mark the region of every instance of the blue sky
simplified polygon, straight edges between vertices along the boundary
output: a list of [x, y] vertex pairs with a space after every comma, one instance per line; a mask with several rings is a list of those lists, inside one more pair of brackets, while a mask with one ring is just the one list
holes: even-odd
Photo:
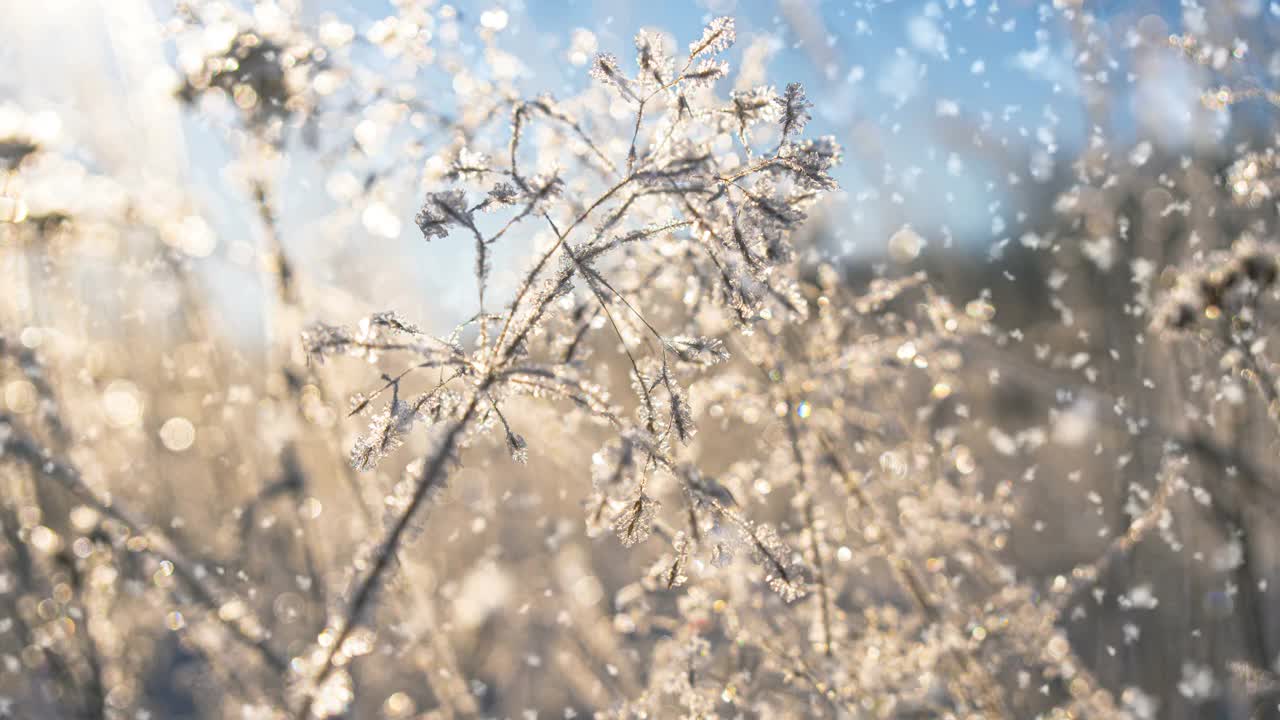
[[[1019, 236], [1018, 195], [1042, 172], [1071, 158], [1088, 130], [1072, 60], [1077, 51], [1064, 18], [1047, 3], [1028, 0], [904, 0], [900, 2], [789, 0], [701, 0], [695, 3], [485, 0], [456, 3], [463, 56], [478, 57], [483, 48], [476, 31], [485, 12], [504, 11], [507, 22], [492, 43], [521, 62], [521, 85], [530, 96], [548, 89], [563, 97], [589, 82], [585, 67], [570, 62], [567, 51], [574, 34], [589, 30], [597, 46], [630, 62], [633, 34], [644, 26], [666, 29], [683, 45], [700, 34], [704, 21], [720, 13], [735, 16], [740, 41], [728, 57], [733, 62], [754, 39], [768, 37], [775, 47], [764, 80], [779, 87], [792, 79], [804, 82], [816, 106], [810, 133], [834, 135], [846, 148], [847, 163], [837, 172], [844, 191], [827, 209], [831, 253], [876, 258], [894, 232], [908, 222], [933, 246], [960, 242], [977, 249]], [[85, 5], [56, 0], [43, 7], [24, 7], [0, 41], [0, 60], [15, 61], [16, 99], [35, 109], [50, 107], [63, 111], [68, 129], [95, 149], [109, 170], [186, 182], [222, 238], [219, 249], [205, 264], [209, 281], [231, 303], [249, 312], [260, 303], [253, 269], [228, 259], [255, 236], [251, 214], [227, 172], [231, 149], [206, 116], [148, 105], [141, 111], [129, 102], [162, 68], [163, 40], [144, 26], [161, 14], [148, 0], [103, 0]], [[361, 272], [345, 261], [373, 251], [390, 257], [396, 270], [411, 262], [416, 295], [388, 298], [384, 304], [429, 314], [443, 306], [468, 308], [473, 297], [469, 272], [470, 245], [458, 242], [423, 243], [411, 221], [417, 199], [412, 177], [387, 208], [402, 224], [398, 243], [380, 241], [353, 230], [328, 235], [320, 217], [341, 205], [327, 194], [326, 168], [314, 155], [295, 153], [281, 180], [280, 213], [292, 253], [325, 269], [320, 281], [346, 284], [341, 271]], [[1199, 69], [1167, 52], [1135, 82], [1129, 78], [1133, 29], [1176, 33], [1196, 14], [1171, 0], [1102, 4], [1102, 33], [1119, 63], [1108, 71], [1115, 97], [1108, 142], [1126, 154], [1147, 137], [1176, 146], [1201, 129], [1196, 100]], [[361, 33], [395, 10], [387, 0], [300, 0], [304, 22], [335, 15]], [[428, 86], [450, 80], [437, 68], [421, 78], [402, 78]], [[1257, 5], [1251, 16], [1274, 23], [1273, 8]], [[522, 247], [512, 247], [498, 261], [516, 263]], [[1261, 60], [1272, 48], [1252, 48]], [[83, 83], [87, 68], [101, 75]], [[49, 43], [54, 34], [75, 42]]]
[[[733, 15], [740, 39], [728, 58], [734, 63], [754, 38], [770, 37], [775, 45], [765, 82], [779, 86], [795, 79], [804, 83], [817, 107], [809, 133], [834, 135], [845, 147], [847, 161], [837, 174], [844, 192], [826, 207], [829, 254], [878, 258], [892, 233], [908, 223], [933, 247], [961, 244], [984, 253], [987, 246], [1018, 239], [1021, 232], [1018, 194], [1035, 183], [1037, 174], [1060, 172], [1086, 138], [1088, 127], [1073, 60], [1078, 51], [1063, 16], [1046, 3], [1023, 0], [906, 0], [901, 2], [788, 0], [703, 0], [695, 3], [486, 0], [456, 3], [463, 47], [478, 55], [482, 47], [473, 34], [485, 12], [504, 10], [508, 22], [492, 42], [521, 61], [521, 83], [530, 95], [549, 90], [566, 97], [589, 82], [585, 67], [567, 61], [574, 32], [590, 31], [597, 47], [630, 63], [633, 33], [648, 26], [670, 31], [682, 45], [700, 34], [703, 23], [719, 14]], [[1119, 63], [1110, 69], [1114, 100], [1107, 140], [1125, 154], [1147, 137], [1138, 108], [1156, 119], [1157, 140], [1177, 145], [1193, 128], [1197, 102], [1194, 67], [1166, 51], [1167, 61], [1155, 78], [1138, 83], [1127, 77], [1129, 26], [1177, 31], [1183, 19], [1177, 2], [1114, 3], [1115, 17], [1103, 9], [1105, 42]], [[472, 297], [470, 278], [453, 270], [470, 259], [466, 243], [422, 245], [407, 220], [401, 237], [414, 248], [422, 283], [435, 288], [432, 298], [467, 308]], [[308, 2], [308, 16], [318, 19], [332, 12], [361, 31], [394, 9], [383, 0]], [[407, 219], [413, 207], [392, 208]], [[506, 256], [518, 263], [519, 247]], [[304, 184], [299, 194], [315, 192]]]
[[[1024, 0], [907, 0], [902, 2], [789, 0], [702, 0], [698, 2], [623, 2], [487, 0], [456, 3], [462, 26], [475, 26], [483, 12], [501, 8], [509, 18], [495, 45], [519, 58], [525, 71], [521, 80], [530, 93], [551, 89], [564, 96], [587, 82], [585, 68], [566, 62], [566, 49], [575, 30], [590, 30], [599, 48], [626, 60], [633, 54], [631, 38], [639, 28], [656, 27], [671, 31], [682, 43], [697, 36], [704, 21], [720, 13], [735, 16], [739, 33], [738, 54], [754, 37], [769, 36], [777, 42], [766, 81], [779, 86], [794, 79], [804, 83], [818, 106], [809, 132], [834, 135], [846, 147], [848, 162], [837, 174], [847, 194], [833, 210], [837, 225], [855, 230], [835, 244], [833, 251], [877, 254], [893, 231], [908, 221], [934, 239], [952, 235], [975, 244], [998, 239], [1016, 223], [1009, 206], [1010, 173], [993, 141], [1016, 154], [1041, 150], [1039, 171], [1085, 141], [1087, 123], [1072, 60], [1076, 53], [1066, 21], [1050, 4]], [[1127, 79], [1125, 29], [1150, 14], [1172, 31], [1182, 24], [1178, 2], [1139, 2], [1102, 7], [1103, 18], [1117, 24], [1100, 28], [1121, 63], [1110, 72], [1117, 99], [1108, 138], [1124, 151], [1141, 140], [1143, 134], [1131, 106], [1139, 87]], [[1194, 110], [1193, 67], [1182, 72], [1172, 63], [1157, 92], [1146, 86], [1141, 101], [1158, 104], [1164, 142], [1174, 142]], [[386, 14], [391, 6], [383, 0], [310, 3], [315, 18], [332, 11], [358, 27]], [[1025, 161], [1013, 182], [1034, 181], [1033, 168]], [[986, 150], [973, 146], [973, 128], [980, 128], [988, 143]]]

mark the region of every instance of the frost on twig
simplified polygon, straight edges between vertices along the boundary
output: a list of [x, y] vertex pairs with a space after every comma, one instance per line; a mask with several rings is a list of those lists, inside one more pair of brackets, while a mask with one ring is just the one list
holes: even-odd
[[661, 504], [641, 490], [634, 500], [627, 503], [614, 519], [613, 526], [620, 542], [626, 547], [630, 547], [646, 540], [652, 532], [653, 523]]
[[[727, 62], [715, 57], [735, 39], [733, 21], [723, 17], [709, 24], [681, 67], [671, 61], [661, 36], [642, 32], [636, 39], [638, 73], [634, 76], [611, 54], [596, 55], [589, 75], [625, 99], [632, 116], [623, 121], [588, 105], [583, 119], [548, 97], [509, 101], [510, 135], [505, 147], [474, 138], [450, 156], [443, 177], [454, 185], [430, 188], [414, 221], [428, 241], [460, 233], [474, 241], [480, 308], [447, 339], [434, 339], [395, 316], [375, 315], [353, 330], [318, 324], [303, 339], [315, 361], [343, 354], [375, 362], [408, 357], [408, 366], [384, 376], [385, 385], [355, 402], [361, 411], [386, 389], [393, 395], [351, 451], [355, 469], [369, 470], [402, 444], [420, 420], [432, 425], [430, 458], [383, 501], [388, 511], [387, 534], [353, 584], [347, 611], [332, 628], [338, 644], [364, 619], [394, 557], [465, 447], [489, 435], [518, 463], [529, 462], [529, 449], [543, 434], [509, 414], [531, 402], [553, 403], [611, 433], [591, 464], [592, 495], [586, 505], [589, 528], [611, 527], [623, 546], [634, 546], [657, 534], [670, 541], [663, 514], [674, 514], [684, 526], [667, 571], [667, 588], [683, 585], [696, 556], [727, 562], [735, 544], [746, 547], [762, 569], [764, 582], [789, 603], [806, 594], [805, 571], [775, 530], [748, 519], [726, 486], [678, 468], [677, 453], [696, 457], [699, 413], [689, 391], [701, 377], [732, 364], [724, 334], [773, 319], [802, 319], [809, 313], [809, 301], [801, 294], [791, 237], [823, 192], [836, 187], [828, 172], [841, 158], [835, 141], [799, 141], [809, 107], [798, 86], [789, 87], [786, 104], [771, 106], [768, 91], [738, 95], [734, 114], [721, 113], [714, 86], [730, 72]], [[493, 246], [524, 225], [544, 237], [508, 299], [495, 311], [485, 305]], [[747, 145], [746, 124], [782, 116], [784, 143], [770, 153]], [[599, 384], [614, 369], [624, 373], [635, 396], [619, 404]], [[313, 696], [339, 669], [333, 651], [314, 667]], [[610, 131], [629, 139], [625, 158], [611, 156]], [[434, 383], [414, 400], [402, 400], [401, 386]], [[663, 499], [673, 478], [680, 489], [678, 514]], [[726, 151], [712, 139], [736, 134], [745, 144]], [[304, 711], [318, 698], [303, 698]]]
[[774, 100], [778, 108], [781, 134], [784, 142], [792, 135], [803, 131], [811, 117], [809, 110], [812, 106], [805, 94], [803, 85], [793, 82], [787, 85], [782, 96]]
[[428, 194], [416, 216], [415, 221], [426, 240], [448, 237], [450, 226], [457, 225], [467, 228], [474, 228], [474, 220], [466, 203], [466, 195], [460, 190], [450, 190]]

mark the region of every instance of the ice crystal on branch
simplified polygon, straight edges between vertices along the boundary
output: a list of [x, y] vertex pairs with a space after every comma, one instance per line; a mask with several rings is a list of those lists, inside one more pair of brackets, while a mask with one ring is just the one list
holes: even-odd
[[347, 328], [320, 323], [316, 323], [302, 333], [302, 344], [309, 361], [322, 365], [326, 356], [345, 352], [355, 339]]
[[794, 560], [792, 552], [781, 539], [775, 529], [766, 525], [745, 525], [742, 529], [753, 559], [763, 570], [765, 583], [788, 603], [793, 602], [806, 594], [805, 567]]
[[649, 537], [661, 503], [641, 491], [634, 500], [627, 503], [614, 519], [613, 528], [619, 540], [624, 546], [629, 547], [643, 542]]
[[675, 74], [674, 62], [667, 52], [661, 35], [652, 31], [640, 31], [633, 40], [637, 51], [637, 64], [640, 71], [638, 79], [643, 91], [651, 92], [666, 85]]
[[672, 541], [673, 554], [666, 555], [654, 565], [650, 572], [649, 579], [660, 587], [670, 590], [677, 588], [685, 584], [690, 579], [687, 575], [693, 543], [684, 531], [680, 531]]
[[636, 98], [630, 87], [631, 82], [624, 74], [618, 63], [617, 57], [609, 53], [598, 53], [593, 60], [590, 71], [590, 76], [594, 79], [621, 92], [627, 98]]
[[429, 193], [415, 217], [415, 221], [426, 240], [448, 237], [450, 225], [461, 225], [465, 227], [474, 227], [474, 222], [470, 210], [467, 206], [465, 193], [460, 190], [445, 191]]
[[353, 446], [351, 453], [351, 466], [358, 471], [366, 471], [375, 467], [377, 463], [403, 444], [403, 436], [412, 430], [417, 414], [417, 409], [415, 405], [397, 399], [393, 400], [387, 408], [372, 419], [369, 425], [368, 433]]
[[778, 107], [781, 132], [784, 142], [792, 135], [803, 131], [811, 117], [809, 110], [813, 104], [807, 100], [802, 83], [792, 82], [787, 85], [782, 96], [773, 100]]
[[717, 338], [676, 336], [667, 340], [667, 345], [682, 361], [701, 366], [708, 367], [728, 360], [730, 355], [723, 342]]
[[793, 146], [788, 146], [788, 153], [781, 161], [802, 186], [810, 189], [827, 191], [835, 189], [837, 185], [829, 172], [840, 160], [841, 150], [832, 138], [822, 138], [815, 140], [808, 140]]
[[672, 377], [671, 373], [664, 369], [660, 376], [661, 381], [668, 394], [669, 406], [670, 427], [682, 443], [687, 444], [692, 440], [697, 431], [693, 418], [693, 413], [688, 401], [684, 389]]
[[361, 321], [359, 337], [366, 341], [381, 337], [387, 333], [395, 333], [411, 335], [421, 334], [421, 330], [416, 326], [406, 320], [398, 313], [394, 311], [383, 311], [372, 315]]
[[506, 444], [512, 459], [519, 464], [527, 464], [529, 455], [525, 439], [521, 436], [509, 430], [506, 433]]
[[516, 202], [519, 197], [519, 193], [515, 187], [510, 183], [506, 182], [500, 182], [491, 188], [488, 193], [489, 204], [503, 206], [510, 205]]
[[731, 17], [723, 16], [714, 19], [706, 26], [700, 39], [689, 46], [689, 57], [692, 59], [704, 54], [721, 52], [731, 46], [736, 39], [735, 28], [735, 21]]
[[698, 62], [696, 66], [686, 74], [686, 78], [696, 87], [708, 87], [728, 74], [728, 63], [720, 60], [708, 59]]
[[645, 460], [640, 456], [638, 444], [626, 435], [608, 441], [605, 446], [592, 456], [592, 481], [597, 491], [609, 498], [621, 498], [631, 495], [639, 481]]

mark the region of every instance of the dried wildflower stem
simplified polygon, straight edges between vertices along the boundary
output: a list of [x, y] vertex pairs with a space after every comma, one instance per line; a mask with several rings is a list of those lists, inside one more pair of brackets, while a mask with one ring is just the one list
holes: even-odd
[[[863, 492], [829, 438], [824, 432], [819, 438], [843, 485], [861, 507], [872, 513], [874, 519], [886, 537], [879, 545], [895, 577], [915, 602], [929, 624], [940, 622], [943, 618], [942, 609], [933, 599], [927, 583], [909, 559], [901, 555], [895, 548], [902, 544], [897, 532], [881, 511]], [[973, 651], [954, 649], [946, 655], [970, 675], [978, 685], [977, 703], [996, 717], [1011, 718], [1012, 714], [1006, 705], [998, 684]], [[969, 696], [970, 688], [955, 683], [952, 690], [963, 696]]]
[[[791, 648], [779, 648], [768, 641], [763, 634], [743, 632], [745, 641], [753, 644], [781, 666], [802, 680], [827, 703], [840, 716], [862, 717], [861, 709], [847, 695], [859, 695], [863, 691], [856, 684], [857, 678], [856, 674], [851, 674], [843, 678], [845, 693], [836, 692], [836, 686], [830, 681], [824, 678], [806, 662], [803, 654]], [[765, 614], [762, 618], [776, 636], [782, 638], [787, 637], [790, 633], [779, 625], [775, 617]], [[742, 621], [736, 611], [730, 613], [730, 622], [734, 629], [742, 631]]]
[[[480, 385], [461, 416], [445, 430], [434, 453], [424, 466], [410, 501], [381, 545], [371, 568], [357, 587], [342, 622], [341, 627], [321, 667], [312, 680], [312, 689], [322, 686], [335, 668], [335, 659], [372, 600], [399, 549], [402, 539], [414, 516], [434, 489], [443, 483], [447, 467], [464, 434], [467, 427], [479, 408], [480, 401], [492, 383], [491, 378]], [[309, 718], [315, 691], [308, 693], [298, 714], [299, 718]]]
[[287, 256], [280, 235], [275, 211], [266, 181], [260, 178], [254, 178], [250, 183], [250, 191], [253, 199], [255, 210], [263, 227], [269, 250], [269, 266], [270, 276], [274, 283], [278, 299], [284, 306], [293, 306], [296, 302], [293, 267]]
[[[370, 569], [356, 586], [347, 611], [327, 644], [322, 666], [308, 678], [300, 715], [310, 715], [318, 693], [340, 664], [345, 664], [344, 647], [357, 623], [362, 622], [413, 518], [445, 476], [447, 467], [473, 424], [484, 428], [495, 414], [510, 438], [512, 430], [490, 389], [500, 383], [522, 384], [516, 375], [529, 375], [529, 384], [571, 399], [595, 414], [605, 416], [618, 430], [624, 427], [605, 404], [570, 377], [563, 377], [553, 368], [514, 366], [527, 353], [526, 342], [547, 316], [549, 309], [576, 277], [582, 277], [622, 345], [641, 399], [648, 409], [648, 436], [641, 451], [648, 456], [636, 499], [614, 522], [625, 545], [648, 533], [658, 501], [645, 495], [647, 473], [656, 466], [675, 470], [663, 444], [670, 431], [687, 443], [694, 433], [686, 401], [667, 361], [667, 341], [633, 304], [591, 265], [597, 258], [612, 248], [693, 223], [682, 221], [629, 234], [610, 243], [595, 243], [620, 222], [638, 196], [660, 194], [654, 190], [631, 192], [596, 230], [593, 242], [576, 248], [569, 239], [581, 224], [638, 180], [646, 184], [665, 181], [687, 207], [692, 193], [711, 194], [711, 202], [730, 192], [730, 185], [770, 214], [767, 221], [790, 227], [797, 218], [772, 205], [736, 181], [767, 166], [756, 165], [716, 191], [682, 187], [672, 179], [712, 162], [708, 152], [675, 160], [671, 169], [648, 170], [649, 157], [642, 161], [636, 156], [647, 101], [684, 80], [695, 56], [720, 50], [732, 37], [732, 22], [720, 19], [709, 28], [677, 78], [641, 100], [610, 58], [596, 60], [601, 77], [638, 105], [629, 149], [626, 174], [588, 204], [571, 203], [573, 220], [562, 229], [546, 210], [538, 210], [546, 192], [538, 178], [525, 176], [520, 169], [522, 136], [533, 106], [519, 101], [512, 106], [512, 131], [508, 148], [510, 170], [497, 172], [510, 177], [528, 199], [527, 206], [488, 241], [478, 232], [470, 213], [489, 206], [489, 200], [472, 207], [462, 190], [429, 193], [417, 221], [427, 239], [447, 236], [450, 225], [468, 229], [477, 242], [477, 272], [481, 295], [481, 339], [477, 361], [466, 366], [474, 380], [463, 410], [442, 430], [405, 507], [376, 551]], [[500, 329], [491, 343], [485, 328], [488, 318], [483, 309], [487, 245], [524, 217], [540, 213], [555, 233], [554, 243], [538, 255], [503, 314]], [[687, 481], [687, 488], [743, 536], [767, 571], [767, 582], [788, 601], [805, 592], [790, 552], [770, 527], [755, 525], [709, 492]], [[646, 378], [611, 305], [619, 301], [657, 340], [662, 369], [655, 379]], [[670, 397], [671, 426], [659, 433], [659, 417], [652, 394], [661, 387]], [[699, 83], [723, 75], [723, 66], [705, 63], [690, 77]], [[545, 270], [558, 253], [563, 263], [544, 291], [534, 291]], [[334, 350], [355, 348], [348, 333], [333, 334]], [[578, 132], [591, 150], [607, 161], [577, 124], [565, 118], [556, 118]], [[491, 196], [506, 204], [515, 193], [503, 182]], [[830, 617], [824, 620], [830, 646]], [[718, 263], [719, 272], [729, 278], [728, 269]]]
[[[0, 459], [12, 457], [24, 462], [40, 476], [56, 482], [98, 512], [122, 524], [134, 535], [148, 539], [147, 551], [171, 564], [175, 572], [190, 589], [195, 600], [206, 608], [229, 632], [237, 641], [254, 650], [267, 665], [277, 671], [283, 672], [288, 663], [269, 644], [265, 637], [246, 631], [241, 623], [227, 621], [220, 616], [219, 611], [223, 604], [217, 598], [222, 594], [194, 570], [194, 564], [184, 557], [173, 542], [158, 530], [142, 521], [116, 502], [103, 500], [85, 483], [78, 470], [69, 464], [54, 459], [33, 439], [21, 433], [6, 414], [0, 414], [0, 426], [9, 427], [11, 435], [3, 442]], [[250, 614], [251, 624], [258, 628], [266, 627]]]
[[634, 126], [627, 157], [627, 173], [631, 174], [634, 170], [637, 157], [636, 152], [636, 147], [638, 138], [642, 124], [646, 103], [653, 96], [650, 96], [640, 101], [636, 114]]
[[[465, 716], [475, 715], [477, 711], [474, 699], [465, 686], [460, 687], [457, 657], [447, 633], [432, 633], [429, 643], [430, 649], [434, 656], [450, 673], [445, 679], [433, 680], [429, 675], [426, 679], [433, 692], [446, 703]], [[379, 529], [373, 513], [364, 500], [348, 466], [344, 464], [342, 477], [346, 479], [355, 497], [357, 507], [367, 530], [375, 532]], [[436, 616], [435, 601], [431, 591], [426, 588], [419, 577], [415, 583], [414, 578], [408, 578], [418, 605], [415, 611], [423, 613], [429, 618]], [[401, 549], [397, 549], [395, 559], [407, 576], [417, 569], [412, 563], [407, 562]], [[375, 395], [392, 386], [411, 371], [424, 367], [420, 365], [410, 368], [388, 382]], [[437, 392], [459, 375], [453, 374], [441, 381], [431, 392]]]
[[[830, 595], [822, 553], [820, 532], [816, 520], [816, 515], [806, 462], [801, 445], [800, 431], [796, 418], [796, 401], [791, 395], [787, 394], [784, 400], [786, 422], [789, 445], [796, 468], [796, 485], [803, 498], [803, 519], [807, 530], [809, 551], [814, 563], [814, 584], [818, 587], [817, 599], [820, 610], [820, 623], [823, 634], [823, 654], [830, 658], [834, 652], [834, 637], [831, 620]], [[774, 378], [764, 363], [754, 363], [767, 382], [772, 383]], [[781, 368], [773, 367], [782, 379]], [[744, 356], [751, 357], [746, 352]]]
[[836, 450], [833, 441], [823, 432], [818, 436], [830, 461], [841, 479], [843, 488], [852, 496], [859, 506], [872, 514], [873, 519], [886, 536], [886, 540], [877, 543], [899, 583], [903, 587], [929, 622], [941, 621], [942, 612], [932, 598], [926, 582], [919, 575], [911, 561], [894, 548], [901, 543], [896, 531], [884, 516], [879, 507], [870, 500], [861, 488], [843, 459]]
[[809, 487], [808, 472], [800, 441], [799, 429], [795, 419], [795, 403], [793, 398], [788, 397], [785, 404], [789, 442], [796, 467], [798, 490], [804, 495], [803, 502], [804, 521], [807, 528], [809, 549], [814, 565], [814, 579], [818, 590], [817, 599], [820, 609], [820, 620], [823, 633], [823, 651], [826, 656], [831, 657], [834, 651], [834, 639], [831, 620], [830, 595], [822, 552], [820, 532], [816, 520], [816, 515], [811, 488]]
[[[718, 514], [733, 523], [751, 542], [753, 550], [758, 553], [764, 558], [766, 566], [784, 583], [789, 586], [794, 586], [797, 579], [789, 568], [789, 565], [785, 558], [779, 556], [774, 548], [761, 537], [757, 527], [739, 513], [727, 507], [717, 499], [709, 498], [709, 504]], [[799, 593], [803, 593], [802, 586]]]
[[[288, 322], [282, 311], [296, 311], [299, 306], [299, 294], [296, 287], [295, 271], [286, 251], [267, 179], [255, 176], [250, 182], [250, 188], [257, 214], [263, 228], [271, 254], [269, 270], [276, 292], [276, 304], [273, 309], [268, 301], [263, 313], [267, 324], [269, 362], [282, 379], [285, 392], [295, 385], [295, 377], [287, 349], [270, 338], [272, 318], [287, 326]], [[291, 504], [294, 524], [300, 539], [300, 549], [308, 576], [311, 580], [311, 591], [322, 607], [326, 592], [314, 555], [308, 524], [301, 515], [300, 504]], [[299, 489], [305, 485], [304, 472], [300, 464], [296, 463], [285, 472], [297, 472], [300, 478]], [[278, 403], [291, 402], [290, 409], [296, 416], [298, 409], [294, 398], [287, 399], [276, 397]], [[286, 453], [295, 453], [293, 432], [285, 443]], [[349, 473], [344, 473], [347, 484], [355, 489], [354, 483]], [[323, 380], [315, 378], [317, 386], [323, 387]], [[358, 503], [363, 506], [356, 491]]]

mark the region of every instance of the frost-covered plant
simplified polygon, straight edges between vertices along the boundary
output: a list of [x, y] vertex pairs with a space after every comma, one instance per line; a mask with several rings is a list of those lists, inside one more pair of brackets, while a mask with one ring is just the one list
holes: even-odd
[[[810, 105], [796, 84], [750, 122], [711, 92], [728, 68], [714, 57], [734, 40], [732, 19], [714, 20], [682, 58], [670, 58], [653, 35], [636, 36], [638, 75], [624, 73], [615, 57], [598, 55], [590, 73], [634, 113], [624, 157], [612, 157], [593, 136], [610, 137], [609, 117], [572, 120], [549, 98], [511, 102], [511, 135], [500, 161], [477, 147], [460, 150], [453, 174], [462, 184], [429, 192], [415, 220], [428, 241], [460, 236], [475, 241], [478, 314], [447, 338], [431, 338], [391, 314], [369, 317], [354, 331], [322, 324], [303, 335], [308, 354], [316, 361], [338, 354], [369, 357], [405, 350], [410, 364], [378, 390], [393, 396], [352, 453], [353, 464], [362, 471], [396, 448], [417, 419], [434, 427], [431, 448], [416, 470], [391, 490], [387, 535], [372, 548], [343, 615], [333, 625], [327, 651], [299, 669], [303, 711], [331, 689], [347, 637], [362, 623], [402, 543], [467, 447], [496, 428], [515, 461], [526, 462], [531, 450], [511, 409], [534, 397], [556, 401], [616, 434], [595, 457], [594, 492], [586, 509], [592, 522], [610, 525], [624, 546], [648, 539], [666, 504], [686, 507], [674, 515], [688, 526], [676, 552], [685, 564], [693, 554], [724, 564], [740, 546], [760, 565], [763, 580], [788, 602], [805, 595], [805, 571], [774, 529], [749, 517], [715, 481], [697, 474], [689, 450], [698, 426], [687, 388], [729, 355], [717, 334], [745, 331], [772, 317], [806, 317], [806, 304], [798, 294], [790, 237], [821, 192], [835, 186], [827, 172], [840, 154], [832, 141], [798, 141]], [[544, 240], [508, 304], [496, 312], [486, 307], [491, 247], [516, 227], [533, 226]], [[587, 356], [583, 341], [602, 317], [615, 336], [635, 401], [629, 410], [594, 380], [610, 366]], [[411, 401], [400, 398], [412, 372], [438, 368], [441, 377]], [[765, 149], [747, 141], [745, 127], [776, 120], [776, 143]], [[566, 133], [563, 140], [528, 147], [527, 137], [539, 121]]]

